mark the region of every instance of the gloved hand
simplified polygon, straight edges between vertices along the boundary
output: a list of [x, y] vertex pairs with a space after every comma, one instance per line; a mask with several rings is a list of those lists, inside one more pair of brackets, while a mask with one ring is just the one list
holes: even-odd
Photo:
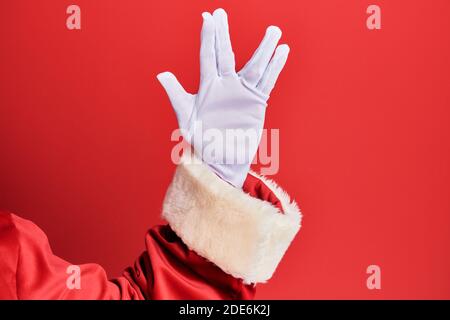
[[157, 77], [167, 93], [177, 117], [178, 123], [183, 136], [194, 148], [195, 153], [206, 163], [224, 180], [239, 188], [242, 186], [258, 148], [261, 137], [269, 95], [288, 57], [289, 48], [286, 44], [276, 46], [282, 34], [279, 28], [272, 26], [268, 27], [264, 38], [250, 60], [238, 74], [235, 70], [235, 62], [230, 39], [226, 12], [222, 9], [216, 9], [213, 14], [203, 13], [203, 25], [201, 33], [200, 64], [201, 70], [200, 88], [197, 94], [190, 94], [185, 91], [172, 73], [168, 72], [159, 73]]

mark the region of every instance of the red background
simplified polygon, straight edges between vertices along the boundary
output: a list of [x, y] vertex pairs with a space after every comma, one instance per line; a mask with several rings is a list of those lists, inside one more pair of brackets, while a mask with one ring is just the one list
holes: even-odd
[[[258, 298], [450, 298], [450, 25], [448, 0], [418, 1], [312, 1], [237, 1], [147, 1], [75, 0], [82, 12], [82, 31], [70, 31], [65, 27], [67, 1], [2, 1], [0, 13], [0, 206], [32, 220], [47, 232], [55, 253], [74, 263], [99, 262], [114, 277], [144, 249], [143, 237], [147, 228], [161, 221], [159, 217], [164, 193], [174, 171], [170, 158], [170, 134], [177, 124], [169, 103], [154, 75], [167, 69], [175, 73], [188, 90], [195, 91], [199, 78], [198, 53], [202, 11], [223, 7], [229, 12], [232, 39], [239, 69], [248, 60], [268, 25], [277, 24], [284, 32], [282, 40], [291, 46], [290, 58], [271, 98], [267, 116], [267, 128], [280, 128], [280, 170], [275, 179], [299, 202], [304, 215], [304, 225], [270, 283], [259, 286]], [[374, 2], [382, 9], [382, 30], [372, 31], [366, 28], [366, 7]], [[366, 267], [372, 264], [380, 265], [382, 273], [382, 290], [368, 290], [366, 286]]]

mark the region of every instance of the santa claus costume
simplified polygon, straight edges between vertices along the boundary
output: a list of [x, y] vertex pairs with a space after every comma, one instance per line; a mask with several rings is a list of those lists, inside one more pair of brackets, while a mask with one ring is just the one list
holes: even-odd
[[[102, 267], [96, 264], [77, 265], [82, 286], [74, 288], [68, 285], [68, 271], [72, 265], [53, 254], [44, 232], [31, 222], [9, 212], [0, 212], [0, 299], [251, 299], [255, 293], [255, 284], [269, 280], [300, 227], [301, 215], [296, 203], [275, 183], [249, 170], [250, 162], [233, 165], [214, 161], [198, 152], [204, 141], [194, 139], [198, 120], [212, 128], [256, 128], [258, 133], [263, 126], [267, 98], [286, 60], [288, 49], [287, 45], [276, 46], [281, 33], [277, 27], [270, 27], [257, 51], [241, 72], [234, 73], [234, 58], [229, 40], [226, 13], [220, 9], [212, 14], [204, 13], [201, 54], [202, 83], [196, 95], [186, 94], [171, 73], [160, 74], [158, 78], [166, 90], [174, 108], [185, 139], [193, 146], [196, 156], [184, 154], [164, 198], [162, 214], [168, 224], [151, 228], [145, 236], [146, 250], [117, 278], [109, 279]], [[260, 140], [259, 135], [256, 144], [250, 146], [250, 153], [255, 153]]]

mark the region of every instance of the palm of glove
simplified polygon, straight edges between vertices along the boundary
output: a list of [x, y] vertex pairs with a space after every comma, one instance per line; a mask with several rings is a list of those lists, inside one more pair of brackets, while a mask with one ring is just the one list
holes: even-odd
[[237, 187], [241, 187], [249, 170], [250, 166], [259, 144], [265, 117], [266, 102], [273, 87], [286, 61], [289, 50], [287, 45], [276, 46], [282, 32], [276, 27], [269, 27], [263, 40], [251, 59], [240, 72], [236, 74], [234, 58], [229, 35], [227, 17], [224, 10], [218, 9], [213, 14], [203, 13], [203, 21], [200, 56], [201, 76], [199, 92], [195, 95], [187, 93], [178, 82], [172, 73], [166, 72], [158, 75], [158, 79], [164, 87], [176, 113], [179, 125], [185, 139], [193, 146], [196, 153], [222, 178]]

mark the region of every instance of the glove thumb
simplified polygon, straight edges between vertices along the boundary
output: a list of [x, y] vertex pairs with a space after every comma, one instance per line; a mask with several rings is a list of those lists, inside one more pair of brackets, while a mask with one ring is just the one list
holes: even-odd
[[157, 78], [165, 90], [167, 94], [178, 119], [179, 127], [182, 129], [187, 129], [186, 126], [192, 111], [195, 96], [186, 92], [175, 76], [175, 75], [170, 72], [164, 72], [157, 75]]

